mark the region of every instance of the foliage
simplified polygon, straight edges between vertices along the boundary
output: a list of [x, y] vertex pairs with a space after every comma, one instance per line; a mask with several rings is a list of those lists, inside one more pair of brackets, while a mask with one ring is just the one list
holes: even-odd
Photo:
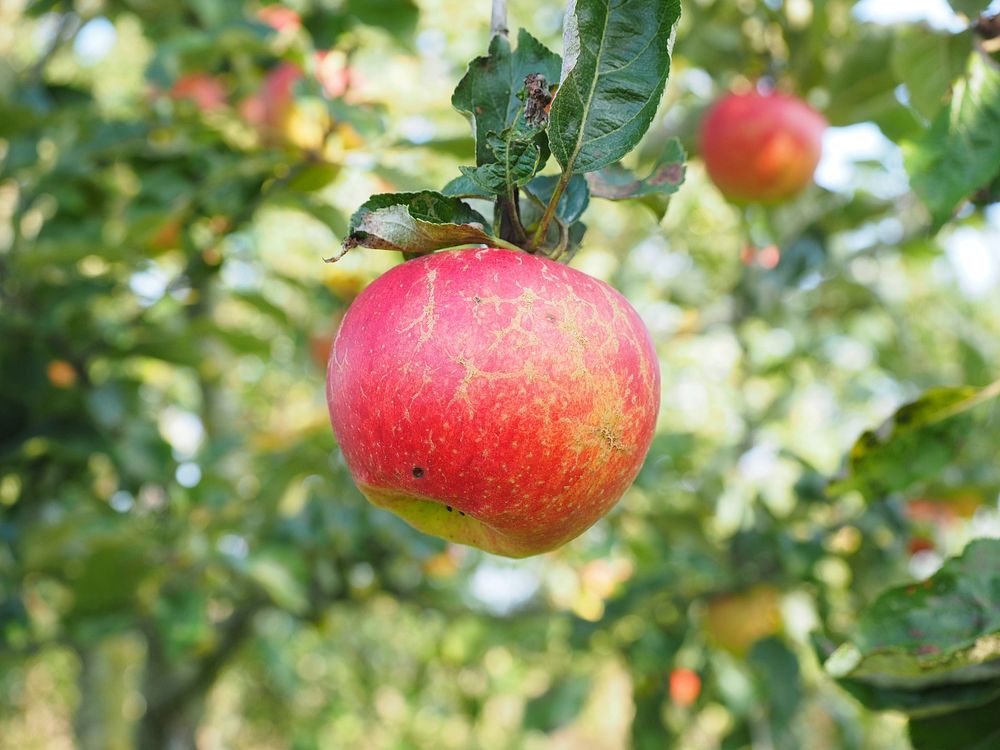
[[915, 716], [942, 714], [980, 705], [1000, 695], [1000, 671], [997, 666], [999, 620], [991, 605], [998, 599], [996, 569], [1000, 548], [998, 540], [977, 540], [969, 545], [962, 556], [947, 563], [939, 572], [919, 585], [913, 584], [886, 591], [868, 608], [853, 629], [850, 642], [843, 644], [826, 660], [826, 670], [854, 690], [863, 701], [877, 708], [894, 708]]
[[[999, 511], [997, 381], [1000, 365], [996, 187], [1000, 178], [995, 66], [982, 0], [956, 0], [953, 28], [870, 21], [855, 2], [688, 2], [616, 3], [579, 0], [563, 29], [564, 3], [511, 0], [510, 19], [532, 31], [489, 38], [487, 4], [445, 0], [301, 0], [289, 26], [256, 5], [208, 0], [3, 3], [0, 15], [0, 748], [32, 748], [225, 747], [443, 747], [924, 748], [966, 750], [995, 746], [996, 541]], [[424, 252], [449, 244], [499, 241], [556, 256], [621, 288], [647, 321], [662, 361], [664, 405], [653, 449], [636, 483], [612, 514], [581, 539], [545, 557], [512, 563], [430, 539], [367, 504], [353, 487], [331, 436], [323, 399], [323, 370], [335, 324], [357, 292], [399, 258], [359, 247], [327, 266], [343, 243]], [[697, 123], [712, 98], [759, 78], [811, 100], [837, 127], [818, 184], [789, 206], [731, 208], [706, 180], [697, 155]], [[677, 701], [669, 677], [680, 669], [699, 677], [699, 694]], [[874, 148], [846, 159], [837, 147], [846, 137]], [[559, 82], [546, 126], [535, 117]]]

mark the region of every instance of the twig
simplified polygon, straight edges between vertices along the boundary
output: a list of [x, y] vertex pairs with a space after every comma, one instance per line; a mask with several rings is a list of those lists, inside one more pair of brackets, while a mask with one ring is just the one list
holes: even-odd
[[562, 173], [558, 181], [544, 213], [538, 224], [534, 234], [532, 244], [534, 248], [538, 248], [545, 240], [547, 231], [550, 223], [555, 215], [558, 205], [565, 190], [572, 176], [571, 172], [568, 170]]
[[508, 36], [507, 17], [507, 0], [492, 0], [491, 31], [491, 38], [499, 35], [506, 38]]
[[983, 388], [971, 397], [955, 404], [948, 408], [941, 411], [928, 421], [928, 424], [936, 424], [989, 401], [1000, 397], [1000, 379]]
[[27, 75], [27, 80], [34, 84], [40, 81], [48, 64], [62, 45], [74, 37], [81, 27], [79, 18], [71, 9], [61, 14], [59, 22], [48, 45]]

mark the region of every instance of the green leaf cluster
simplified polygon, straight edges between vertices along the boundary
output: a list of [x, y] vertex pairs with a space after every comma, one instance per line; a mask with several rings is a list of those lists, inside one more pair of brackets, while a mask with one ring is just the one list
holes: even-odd
[[[563, 59], [522, 29], [514, 49], [504, 34], [494, 35], [487, 54], [472, 61], [452, 97], [453, 106], [470, 119], [476, 143], [476, 165], [461, 167], [462, 176], [449, 182], [437, 198], [472, 198], [491, 201], [493, 212], [488, 234], [477, 238], [453, 217], [442, 217], [431, 237], [428, 227], [397, 219], [405, 214], [408, 197], [383, 195], [374, 199], [386, 218], [391, 204], [396, 206], [393, 239], [371, 231], [371, 213], [363, 210], [352, 219], [344, 250], [360, 245], [402, 250], [407, 256], [470, 243], [510, 246], [556, 258], [572, 258], [587, 228], [579, 219], [591, 196], [617, 200], [670, 196], [684, 180], [684, 152], [678, 140], [669, 140], [648, 178], [639, 179], [618, 162], [637, 146], [652, 122], [668, 79], [674, 34], [680, 15], [680, 0], [647, 0], [615, 5], [597, 0], [580, 0], [571, 5], [566, 17]], [[556, 157], [560, 174], [540, 176], [551, 153]], [[652, 203], [662, 214], [663, 203]]]

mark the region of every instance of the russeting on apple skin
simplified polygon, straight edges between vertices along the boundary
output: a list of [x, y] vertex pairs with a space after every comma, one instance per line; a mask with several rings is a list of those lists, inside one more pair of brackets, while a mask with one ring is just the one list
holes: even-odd
[[464, 249], [435, 253], [396, 266], [364, 290], [345, 315], [328, 363], [327, 398], [333, 427], [355, 483], [371, 502], [395, 512], [421, 531], [508, 557], [522, 557], [549, 551], [578, 536], [609, 511], [633, 481], [650, 447], [659, 407], [660, 377], [655, 349], [637, 313], [615, 289], [586, 274], [544, 258], [505, 249]]
[[826, 125], [825, 118], [800, 99], [786, 94], [753, 92], [744, 94], [727, 94], [712, 106], [702, 124], [700, 136], [702, 156], [711, 179], [725, 196], [735, 203], [775, 204], [790, 199], [802, 192], [811, 183], [822, 153], [822, 138]]

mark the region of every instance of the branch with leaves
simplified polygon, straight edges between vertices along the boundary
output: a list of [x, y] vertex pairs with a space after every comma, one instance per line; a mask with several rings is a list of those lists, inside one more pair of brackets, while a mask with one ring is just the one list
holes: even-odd
[[[449, 182], [441, 191], [375, 195], [354, 214], [341, 252], [331, 262], [356, 246], [396, 250], [409, 257], [467, 244], [512, 248], [556, 259], [571, 259], [587, 230], [581, 218], [591, 196], [615, 200], [674, 194], [684, 181], [684, 153], [678, 141], [671, 139], [648, 178], [639, 178], [618, 163], [639, 144], [653, 120], [668, 79], [674, 34], [680, 15], [680, 0], [644, 0], [616, 6], [597, 0], [575, 0], [566, 11], [563, 58], [521, 29], [514, 47], [507, 36], [505, 0], [493, 0], [488, 54], [472, 61], [452, 97], [453, 106], [471, 121], [476, 144], [476, 165], [461, 168], [462, 175]], [[492, 217], [471, 208], [467, 200], [481, 201], [492, 209]], [[552, 155], [559, 172], [543, 173]]]

